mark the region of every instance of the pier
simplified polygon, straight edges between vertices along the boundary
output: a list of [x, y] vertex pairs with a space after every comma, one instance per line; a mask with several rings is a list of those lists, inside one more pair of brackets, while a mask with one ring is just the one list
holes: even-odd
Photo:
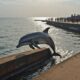
[[53, 26], [57, 28], [60, 28], [67, 31], [73, 32], [80, 33], [80, 24], [76, 24], [72, 23], [62, 22], [50, 21], [47, 20], [46, 22], [45, 20], [46, 24]]

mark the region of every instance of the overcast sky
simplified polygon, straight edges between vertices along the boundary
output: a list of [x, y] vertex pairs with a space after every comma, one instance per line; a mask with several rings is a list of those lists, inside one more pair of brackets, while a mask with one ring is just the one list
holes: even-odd
[[69, 16], [74, 13], [79, 14], [80, 14], [80, 0], [0, 0], [0, 17], [23, 17], [32, 16], [30, 17], [36, 16], [34, 17], [39, 16], [49, 16], [47, 17], [51, 16], [56, 17], [65, 16]]

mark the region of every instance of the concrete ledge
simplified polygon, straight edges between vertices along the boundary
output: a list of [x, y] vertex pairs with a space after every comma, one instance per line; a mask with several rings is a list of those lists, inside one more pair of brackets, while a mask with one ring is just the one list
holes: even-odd
[[65, 61], [64, 61], [61, 63], [53, 67], [49, 70], [47, 72], [41, 73], [41, 75], [33, 79], [34, 80], [80, 80], [80, 53], [79, 53], [74, 56], [70, 58]]
[[27, 71], [31, 71], [40, 67], [43, 63], [45, 61], [51, 57], [51, 52], [48, 48], [45, 48], [41, 49], [37, 49], [30, 51], [26, 51], [24, 52], [11, 55], [10, 55], [0, 58], [0, 80], [5, 80], [22, 72], [26, 70]]

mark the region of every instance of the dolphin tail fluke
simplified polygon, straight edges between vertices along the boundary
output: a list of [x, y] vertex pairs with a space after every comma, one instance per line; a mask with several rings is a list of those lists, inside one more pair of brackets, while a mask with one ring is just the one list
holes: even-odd
[[43, 31], [43, 32], [48, 34], [48, 30], [51, 28], [49, 27], [47, 28]]
[[53, 53], [52, 56], [59, 56], [61, 58], [63, 57], [58, 53]]

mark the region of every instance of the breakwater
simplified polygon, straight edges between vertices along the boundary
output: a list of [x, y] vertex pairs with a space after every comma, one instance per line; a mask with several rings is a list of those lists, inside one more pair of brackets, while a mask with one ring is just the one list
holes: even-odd
[[75, 32], [80, 33], [80, 24], [68, 23], [60, 22], [50, 21], [46, 21], [47, 24], [52, 26], [60, 28], [66, 30], [73, 32]]
[[52, 55], [49, 49], [47, 48], [48, 49], [42, 48], [44, 49], [38, 49], [30, 51], [26, 51], [21, 53], [14, 54], [5, 56], [0, 58], [0, 80], [6, 80], [11, 78], [9, 77], [13, 77], [17, 75], [26, 70], [27, 72], [31, 71], [36, 70], [39, 68], [40, 68], [40, 66], [44, 65], [43, 66], [47, 64], [42, 64], [48, 59], [50, 59]]

